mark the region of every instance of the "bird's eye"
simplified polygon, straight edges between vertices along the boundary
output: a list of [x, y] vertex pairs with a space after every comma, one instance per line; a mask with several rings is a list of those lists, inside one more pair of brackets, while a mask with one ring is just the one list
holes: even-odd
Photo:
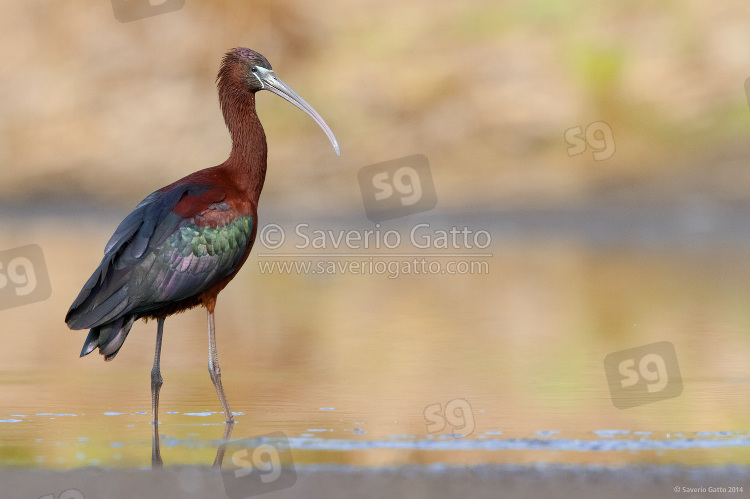
[[252, 72], [255, 73], [257, 72], [257, 67], [253, 66], [251, 69]]

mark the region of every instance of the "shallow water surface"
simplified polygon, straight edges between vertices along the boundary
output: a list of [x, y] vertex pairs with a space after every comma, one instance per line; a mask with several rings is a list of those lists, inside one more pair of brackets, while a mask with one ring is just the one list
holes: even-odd
[[[643, 239], [618, 232], [615, 223], [584, 225], [571, 236], [554, 231], [522, 232], [512, 215], [467, 215], [454, 219], [426, 218], [431, 230], [467, 227], [492, 234], [487, 248], [416, 248], [409, 240], [415, 221], [395, 222], [380, 230], [397, 230], [403, 243], [396, 248], [334, 248], [329, 236], [320, 248], [305, 245], [304, 233], [312, 239], [315, 231], [375, 230], [361, 219], [352, 228], [338, 220], [311, 220], [295, 233], [296, 222], [268, 216], [262, 224], [277, 223], [287, 235], [283, 246], [258, 243], [241, 274], [221, 295], [216, 311], [217, 339], [224, 386], [237, 420], [228, 445], [288, 445], [296, 465], [400, 466], [410, 464], [750, 464], [750, 367], [750, 307], [750, 245], [736, 240], [729, 244], [707, 244], [705, 238]], [[156, 324], [137, 323], [114, 362], [105, 363], [98, 354], [77, 358], [86, 332], [68, 330], [63, 321], [66, 310], [101, 257], [102, 249], [117, 220], [84, 219], [74, 234], [55, 216], [32, 220], [8, 216], [0, 219], [6, 249], [37, 243], [43, 250], [53, 292], [49, 299], [0, 311], [3, 346], [0, 358], [0, 465], [67, 469], [80, 466], [143, 467], [151, 466], [150, 377]], [[204, 311], [198, 309], [167, 319], [164, 336], [159, 437], [164, 465], [212, 463], [225, 437], [223, 415], [206, 367], [207, 347]], [[632, 379], [640, 393], [616, 391]], [[428, 272], [414, 272], [413, 259], [424, 260]], [[387, 273], [390, 261], [399, 261], [397, 277]], [[615, 368], [607, 372], [604, 358], [613, 360]], [[534, 226], [534, 218], [524, 217], [524, 226]]]

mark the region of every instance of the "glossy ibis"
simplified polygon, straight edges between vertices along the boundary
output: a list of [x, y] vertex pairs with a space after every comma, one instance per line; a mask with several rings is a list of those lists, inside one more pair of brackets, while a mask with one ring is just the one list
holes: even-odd
[[218, 293], [234, 278], [251, 251], [258, 227], [257, 207], [267, 168], [267, 146], [264, 131], [255, 110], [255, 94], [261, 90], [268, 90], [284, 98], [312, 117], [328, 136], [337, 154], [340, 149], [331, 130], [311, 106], [277, 77], [265, 56], [246, 48], [235, 48], [224, 56], [217, 78], [218, 94], [222, 112], [232, 140], [232, 149], [228, 159], [220, 165], [195, 172], [150, 194], [120, 224], [104, 249], [104, 257], [73, 303], [64, 320], [71, 329], [90, 329], [80, 355], [85, 356], [97, 348], [106, 361], [112, 360], [121, 348], [134, 322], [139, 319], [157, 319], [157, 329], [155, 355], [151, 378], [153, 422], [157, 425], [159, 393], [162, 383], [160, 368], [160, 353], [165, 317], [201, 305], [207, 309], [209, 349], [208, 363], [209, 371], [228, 423], [233, 423], [233, 416], [222, 387], [215, 340], [214, 311]]

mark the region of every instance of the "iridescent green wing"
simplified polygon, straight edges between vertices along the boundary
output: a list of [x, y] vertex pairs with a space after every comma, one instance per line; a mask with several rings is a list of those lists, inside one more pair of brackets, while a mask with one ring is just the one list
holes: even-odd
[[[157, 191], [146, 198], [120, 225], [106, 246], [104, 259], [85, 285], [66, 316], [66, 323], [73, 329], [90, 328], [110, 322], [124, 316], [142, 314], [201, 293], [235, 270], [251, 241], [254, 220], [249, 216], [230, 217], [226, 225], [218, 227], [200, 227], [195, 224], [194, 215], [214, 209], [226, 211], [225, 194], [221, 189], [203, 185], [185, 184], [165, 192]], [[192, 197], [190, 204], [195, 213], [184, 217], [174, 211], [177, 204], [186, 196]]]

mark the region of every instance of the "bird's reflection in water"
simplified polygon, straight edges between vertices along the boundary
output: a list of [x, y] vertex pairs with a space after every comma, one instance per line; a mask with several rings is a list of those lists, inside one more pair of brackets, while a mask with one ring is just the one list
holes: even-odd
[[[158, 426], [158, 422], [152, 422], [152, 469], [158, 469], [163, 467], [163, 462], [160, 451], [160, 440]], [[226, 423], [221, 443], [219, 444], [214, 462], [212, 467], [219, 468], [222, 466], [227, 444], [231, 436], [233, 430], [234, 422]]]

